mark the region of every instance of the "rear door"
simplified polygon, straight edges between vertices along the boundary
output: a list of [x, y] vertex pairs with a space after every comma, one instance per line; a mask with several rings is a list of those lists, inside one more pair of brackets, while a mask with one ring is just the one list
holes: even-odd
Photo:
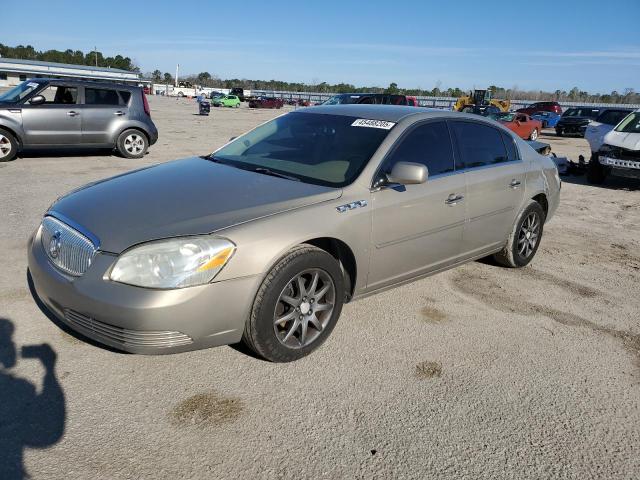
[[32, 105], [27, 102], [22, 107], [22, 118], [25, 135], [25, 146], [63, 146], [80, 144], [81, 138], [81, 111], [78, 104], [78, 87], [71, 85], [49, 85], [38, 94], [45, 96], [45, 104]]
[[82, 144], [93, 145], [112, 146], [115, 135], [119, 130], [120, 125], [127, 119], [129, 113], [128, 104], [130, 100], [130, 92], [125, 90], [120, 91], [114, 88], [94, 87], [85, 87], [82, 118]]
[[467, 190], [466, 201], [467, 219], [463, 233], [463, 250], [467, 256], [474, 256], [486, 251], [494, 250], [505, 243], [513, 225], [518, 208], [522, 202], [524, 187], [524, 168], [513, 139], [510, 134], [487, 124], [471, 121], [454, 120], [450, 122], [455, 140], [459, 162], [457, 168], [464, 168]]
[[400, 138], [382, 164], [379, 175], [388, 174], [398, 161], [422, 163], [428, 167], [429, 175], [426, 183], [383, 189], [372, 193], [372, 248], [368, 281], [368, 288], [375, 289], [410, 278], [455, 262], [461, 254], [463, 225], [465, 218], [465, 181], [463, 173], [455, 171], [453, 148], [448, 128], [444, 121], [427, 121], [412, 127]]

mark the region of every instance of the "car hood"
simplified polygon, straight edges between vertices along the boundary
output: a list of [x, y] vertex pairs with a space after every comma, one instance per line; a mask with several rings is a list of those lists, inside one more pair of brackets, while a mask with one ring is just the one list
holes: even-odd
[[619, 132], [612, 130], [605, 135], [604, 142], [606, 144], [631, 150], [640, 150], [640, 133], [623, 132]]
[[562, 118], [562, 117], [559, 119], [559, 123], [573, 124], [586, 123], [594, 119], [587, 117], [571, 116], [573, 117], [568, 117]]
[[341, 197], [342, 190], [299, 182], [247, 171], [212, 162], [198, 156], [135, 171], [85, 186], [61, 198], [50, 207], [50, 213], [99, 240], [101, 250], [117, 254], [134, 245], [153, 240], [185, 235], [207, 234], [235, 225], [289, 210]]

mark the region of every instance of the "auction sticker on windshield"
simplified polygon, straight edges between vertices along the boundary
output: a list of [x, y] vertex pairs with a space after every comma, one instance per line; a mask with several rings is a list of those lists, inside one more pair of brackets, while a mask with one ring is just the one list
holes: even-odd
[[379, 120], [365, 119], [356, 119], [350, 126], [362, 127], [377, 128], [382, 129], [389, 130], [396, 124], [393, 122], [383, 121]]

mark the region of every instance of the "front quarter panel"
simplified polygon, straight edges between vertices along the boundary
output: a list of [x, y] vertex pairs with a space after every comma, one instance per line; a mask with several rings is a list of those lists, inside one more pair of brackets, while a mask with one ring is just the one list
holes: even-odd
[[22, 116], [21, 109], [18, 105], [14, 107], [4, 107], [0, 109], [0, 128], [4, 127], [12, 131], [16, 134], [18, 142], [22, 143], [22, 139], [24, 138], [24, 134], [22, 124]]
[[[295, 246], [319, 238], [333, 238], [346, 244], [354, 255], [358, 272], [355, 287], [356, 293], [366, 285], [366, 275], [368, 264], [371, 223], [370, 190], [351, 187], [337, 199], [282, 213], [218, 231], [217, 234], [233, 241], [237, 247], [236, 253], [214, 281], [220, 281], [254, 275], [265, 276], [278, 261]], [[342, 212], [337, 211], [337, 207], [357, 201], [365, 201], [366, 205]]]

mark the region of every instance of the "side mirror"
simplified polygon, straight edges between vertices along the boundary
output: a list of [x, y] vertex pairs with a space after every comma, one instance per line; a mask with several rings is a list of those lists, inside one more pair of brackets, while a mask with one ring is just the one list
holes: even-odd
[[405, 185], [410, 184], [421, 184], [426, 182], [428, 177], [428, 170], [426, 166], [422, 164], [411, 162], [397, 162], [388, 176], [389, 182]]
[[228, 141], [230, 142], [236, 139], [237, 137], [238, 136], [233, 136], [231, 137], [230, 137]]
[[46, 100], [44, 96], [40, 95], [36, 95], [29, 100], [29, 103], [32, 105], [40, 105], [44, 103], [45, 103]]

